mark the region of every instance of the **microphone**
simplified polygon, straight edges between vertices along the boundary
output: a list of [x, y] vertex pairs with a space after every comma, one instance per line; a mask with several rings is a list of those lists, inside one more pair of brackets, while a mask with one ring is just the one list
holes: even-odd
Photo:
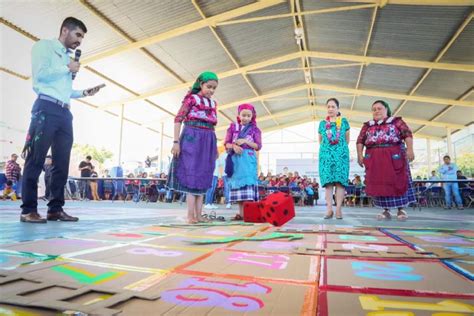
[[[76, 49], [75, 52], [75, 56], [74, 61], [77, 62], [79, 61], [81, 54], [82, 53], [80, 49]], [[77, 74], [78, 73], [72, 73], [72, 80], [74, 80]]]

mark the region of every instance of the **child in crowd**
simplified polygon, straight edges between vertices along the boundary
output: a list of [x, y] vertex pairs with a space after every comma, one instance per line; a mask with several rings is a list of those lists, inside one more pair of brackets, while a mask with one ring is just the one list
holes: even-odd
[[14, 187], [13, 188], [13, 183], [11, 180], [7, 180], [3, 190], [2, 199], [11, 199], [12, 201], [16, 201], [17, 199], [16, 193]]

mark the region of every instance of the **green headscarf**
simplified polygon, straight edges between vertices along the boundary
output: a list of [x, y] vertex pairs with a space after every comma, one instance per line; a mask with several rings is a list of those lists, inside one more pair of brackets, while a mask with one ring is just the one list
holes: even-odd
[[204, 83], [208, 81], [213, 80], [218, 81], [218, 78], [216, 74], [212, 72], [207, 71], [202, 73], [201, 73], [196, 80], [192, 87], [192, 91], [191, 92], [195, 94], [199, 92], [201, 89], [201, 83]]
[[387, 112], [387, 117], [391, 117], [391, 111], [390, 107], [388, 103], [382, 100], [378, 100], [374, 102], [373, 105], [377, 103], [380, 103], [381, 104], [386, 108]]

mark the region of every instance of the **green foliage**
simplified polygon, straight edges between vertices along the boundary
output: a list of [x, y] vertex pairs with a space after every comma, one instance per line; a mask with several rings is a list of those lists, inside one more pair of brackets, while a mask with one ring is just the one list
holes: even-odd
[[97, 147], [86, 144], [85, 145], [81, 144], [74, 144], [73, 147], [73, 152], [77, 154], [79, 155], [77, 156], [85, 157], [89, 155], [91, 156], [93, 160], [97, 161], [101, 165], [107, 160], [113, 157], [113, 153], [110, 151], [104, 148], [97, 148]]
[[471, 177], [472, 174], [474, 174], [474, 153], [465, 153], [457, 157], [456, 162], [457, 165], [460, 170], [462, 170], [463, 174], [467, 177]]

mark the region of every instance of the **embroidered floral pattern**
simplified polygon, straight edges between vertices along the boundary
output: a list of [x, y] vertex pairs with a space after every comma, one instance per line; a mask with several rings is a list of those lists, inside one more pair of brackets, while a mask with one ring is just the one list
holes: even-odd
[[377, 121], [371, 120], [364, 125], [358, 138], [357, 143], [361, 143], [367, 146], [371, 146], [385, 144], [400, 144], [404, 139], [408, 137], [412, 137], [412, 134], [409, 128], [401, 118], [393, 117], [386, 118], [388, 119]]

